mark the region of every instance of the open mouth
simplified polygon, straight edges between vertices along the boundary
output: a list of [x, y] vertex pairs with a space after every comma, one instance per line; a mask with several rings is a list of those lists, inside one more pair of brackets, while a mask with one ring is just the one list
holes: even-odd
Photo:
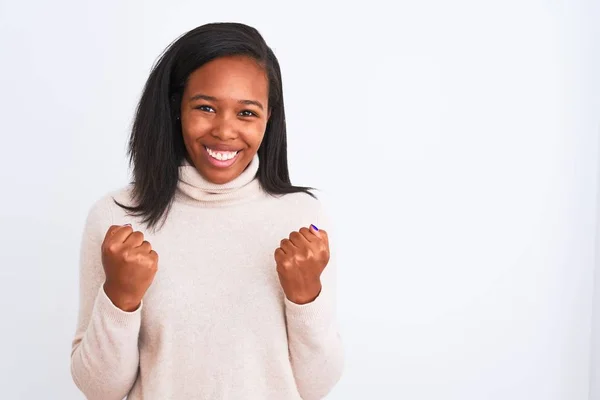
[[239, 152], [240, 151], [219, 151], [213, 150], [205, 146], [204, 146], [210, 156], [215, 159], [221, 161], [227, 161], [232, 159], [236, 157]]
[[207, 157], [209, 162], [213, 165], [219, 167], [227, 167], [233, 164], [241, 152], [241, 150], [233, 151], [228, 151], [218, 150], [212, 149], [206, 146], [203, 146], [206, 151]]

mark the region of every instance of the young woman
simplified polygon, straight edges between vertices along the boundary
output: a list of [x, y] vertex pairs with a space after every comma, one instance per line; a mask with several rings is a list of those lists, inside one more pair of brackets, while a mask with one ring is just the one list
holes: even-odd
[[97, 201], [87, 216], [81, 247], [79, 320], [72, 348], [71, 365], [73, 380], [88, 399], [199, 399], [306, 400], [323, 398], [341, 377], [345, 356], [336, 321], [336, 264], [329, 246], [327, 218], [320, 203], [308, 188], [292, 186], [288, 173], [285, 118], [279, 62], [256, 29], [239, 23], [205, 24], [185, 34], [168, 47], [149, 76], [135, 116], [129, 150], [134, 178], [132, 184]]

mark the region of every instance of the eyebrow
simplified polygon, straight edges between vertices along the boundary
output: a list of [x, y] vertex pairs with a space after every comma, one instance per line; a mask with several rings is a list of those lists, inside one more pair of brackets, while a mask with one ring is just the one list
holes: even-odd
[[[201, 99], [209, 101], [217, 102], [219, 100], [215, 97], [202, 94], [196, 94], [190, 98], [190, 101], [200, 100]], [[261, 109], [262, 110], [264, 110], [263, 104], [258, 101], [254, 100], [239, 100], [238, 103], [248, 105], [254, 105]]]

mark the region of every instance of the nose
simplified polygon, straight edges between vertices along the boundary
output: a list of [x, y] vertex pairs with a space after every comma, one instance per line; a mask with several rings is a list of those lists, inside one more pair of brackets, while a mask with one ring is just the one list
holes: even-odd
[[235, 118], [223, 114], [215, 119], [215, 123], [212, 132], [212, 136], [222, 141], [231, 140], [237, 138], [236, 122]]

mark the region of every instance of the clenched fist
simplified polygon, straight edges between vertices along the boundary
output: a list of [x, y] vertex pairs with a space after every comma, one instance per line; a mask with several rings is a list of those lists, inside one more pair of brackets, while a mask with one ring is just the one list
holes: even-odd
[[305, 304], [314, 301], [321, 292], [321, 274], [329, 261], [330, 255], [327, 231], [317, 229], [312, 224], [310, 228], [303, 228], [290, 234], [289, 238], [281, 240], [280, 247], [275, 250], [274, 256], [281, 285], [286, 297], [292, 302], [298, 304]]
[[135, 311], [140, 305], [143, 297], [153, 280], [157, 270], [158, 260], [158, 255], [152, 248], [151, 244], [144, 240], [144, 235], [140, 232], [134, 231], [130, 225], [123, 226], [111, 226], [108, 230], [102, 245], [102, 261], [106, 278], [104, 289], [107, 295], [115, 306], [126, 312]]

